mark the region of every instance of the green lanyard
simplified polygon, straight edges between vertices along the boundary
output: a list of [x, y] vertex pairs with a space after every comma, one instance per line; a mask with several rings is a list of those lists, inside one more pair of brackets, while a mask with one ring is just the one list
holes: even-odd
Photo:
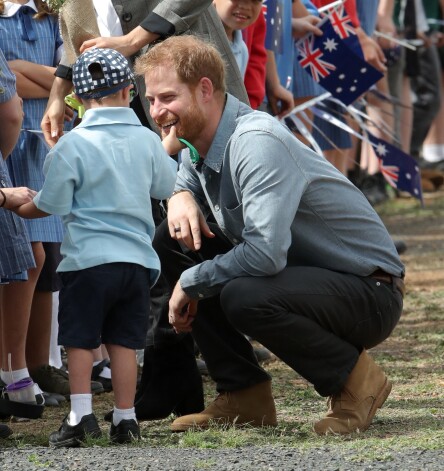
[[200, 162], [201, 158], [198, 152], [194, 146], [186, 140], [182, 138], [179, 138], [177, 139], [189, 148], [191, 161], [194, 165], [196, 165]]

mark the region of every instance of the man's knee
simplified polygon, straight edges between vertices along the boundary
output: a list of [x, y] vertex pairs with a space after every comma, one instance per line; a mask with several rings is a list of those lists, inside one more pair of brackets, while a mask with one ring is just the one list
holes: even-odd
[[265, 305], [263, 293], [259, 292], [251, 278], [237, 278], [228, 283], [223, 289], [220, 296], [220, 301], [222, 309], [229, 321], [237, 328], [242, 331], [246, 331], [257, 316], [265, 310]]

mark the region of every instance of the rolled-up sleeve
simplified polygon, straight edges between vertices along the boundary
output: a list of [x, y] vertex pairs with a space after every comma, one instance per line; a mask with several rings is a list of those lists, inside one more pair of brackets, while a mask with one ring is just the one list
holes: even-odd
[[212, 0], [183, 0], [179, 1], [171, 0], [163, 0], [154, 9], [142, 22], [140, 26], [146, 30], [164, 37], [170, 36], [176, 34], [180, 34], [190, 29], [208, 7], [212, 4]]

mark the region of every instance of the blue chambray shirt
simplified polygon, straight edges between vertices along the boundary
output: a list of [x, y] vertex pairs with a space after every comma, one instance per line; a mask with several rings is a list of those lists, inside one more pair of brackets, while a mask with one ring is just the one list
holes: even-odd
[[399, 258], [392, 240], [379, 217], [361, 192], [344, 176], [327, 161], [297, 140], [285, 126], [266, 113], [255, 111], [228, 93], [225, 108], [211, 146], [201, 167], [193, 168], [187, 150], [183, 154], [183, 162], [179, 170], [175, 189], [189, 188], [207, 215], [211, 211], [222, 230], [233, 244], [233, 248], [226, 253], [192, 267], [183, 272], [180, 279], [181, 286], [189, 296], [196, 299], [209, 297], [219, 293], [223, 286], [234, 278], [249, 276], [273, 276], [288, 266], [313, 266], [366, 277], [379, 268], [398, 277], [404, 274], [404, 267]]

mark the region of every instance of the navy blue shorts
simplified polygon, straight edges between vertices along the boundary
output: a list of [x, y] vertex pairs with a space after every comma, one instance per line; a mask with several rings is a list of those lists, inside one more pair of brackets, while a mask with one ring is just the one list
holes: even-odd
[[66, 347], [89, 349], [97, 348], [102, 344], [111, 344], [123, 346], [132, 349], [141, 349], [145, 347], [150, 305], [150, 270], [140, 265], [129, 263], [109, 263], [77, 271], [61, 272], [62, 286], [59, 297], [59, 326], [58, 343]]

